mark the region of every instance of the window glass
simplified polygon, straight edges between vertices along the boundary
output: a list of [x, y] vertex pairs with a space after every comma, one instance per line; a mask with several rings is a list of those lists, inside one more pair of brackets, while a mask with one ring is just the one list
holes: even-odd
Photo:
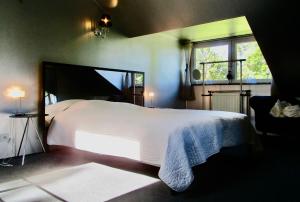
[[[272, 77], [267, 64], [258, 45], [253, 36], [248, 36], [244, 37], [241, 37], [229, 39], [225, 40], [225, 39], [214, 41], [201, 43], [201, 42], [195, 44], [194, 53], [194, 68], [198, 68], [203, 76], [203, 69], [200, 63], [204, 62], [227, 61], [239, 59], [247, 59], [243, 62], [242, 71], [242, 77], [244, 82], [248, 83], [267, 82], [271, 81]], [[222, 63], [210, 64], [205, 64], [205, 79], [204, 77], [206, 83], [222, 83], [227, 82], [227, 78], [228, 70], [230, 70], [233, 77], [233, 82], [238, 82], [240, 79], [240, 62], [230, 64], [226, 62]], [[202, 77], [200, 81], [202, 81]]]
[[[250, 41], [248, 42], [241, 42], [236, 44], [236, 51], [237, 59], [247, 59], [245, 60], [247, 61], [243, 62], [242, 71], [242, 76], [243, 80], [250, 80], [248, 81], [259, 79], [271, 79], [271, 74], [268, 67], [266, 62], [256, 41]], [[237, 70], [237, 75], [236, 79], [240, 80], [240, 69], [238, 65]]]
[[[195, 56], [196, 68], [200, 69], [202, 76], [203, 74], [202, 65], [199, 64], [202, 62], [219, 61], [223, 61], [228, 60], [228, 45], [219, 45], [217, 46], [206, 47], [200, 48], [196, 48], [195, 51]], [[226, 77], [228, 69], [228, 63], [220, 63], [216, 64], [209, 64], [205, 65], [205, 80], [226, 80]]]
[[143, 74], [137, 73], [133, 74], [135, 75], [135, 85], [138, 86], [143, 86], [144, 78], [143, 79]]

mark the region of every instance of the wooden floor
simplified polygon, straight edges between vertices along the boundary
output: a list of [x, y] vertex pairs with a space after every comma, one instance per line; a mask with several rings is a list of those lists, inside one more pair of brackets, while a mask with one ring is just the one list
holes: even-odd
[[[242, 159], [220, 155], [213, 156], [208, 162], [194, 169], [196, 177], [193, 184], [188, 190], [182, 193], [174, 193], [162, 182], [156, 183], [114, 199], [111, 201], [199, 201], [203, 202], [222, 201], [238, 202], [247, 201], [251, 202], [264, 201], [283, 201], [285, 202], [300, 201], [299, 189], [300, 185], [300, 148], [298, 145], [299, 140], [274, 137], [266, 137], [262, 139], [266, 150], [260, 156], [253, 158]], [[15, 167], [0, 167], [0, 183], [24, 177], [47, 172], [57, 169], [91, 162], [95, 162], [130, 171], [156, 177], [158, 172], [158, 168], [121, 158], [114, 158], [77, 151], [51, 151], [53, 152], [30, 155], [26, 157], [25, 166], [17, 166], [21, 159], [14, 159]]]

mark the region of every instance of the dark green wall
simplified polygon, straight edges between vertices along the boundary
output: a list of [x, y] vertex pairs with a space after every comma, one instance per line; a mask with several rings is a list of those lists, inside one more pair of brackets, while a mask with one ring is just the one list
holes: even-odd
[[300, 33], [299, 29], [300, 23], [299, 10], [299, 6], [296, 5], [296, 1], [279, 1], [269, 0], [259, 1], [257, 0], [254, 7], [249, 1], [253, 8], [251, 9], [244, 8], [248, 20], [254, 34], [258, 42], [266, 60], [269, 66], [275, 82], [278, 88], [279, 93], [276, 93], [283, 97], [287, 97], [288, 96], [293, 97], [297, 96], [300, 97], [300, 65], [299, 61], [300, 51], [300, 44], [299, 37]]
[[144, 71], [146, 74], [146, 89], [154, 91], [156, 95], [154, 102], [157, 106], [166, 107], [180, 106], [181, 102], [177, 100], [178, 89], [179, 85], [180, 57], [180, 51], [177, 46], [177, 40], [165, 36], [161, 34], [156, 34], [129, 39], [116, 31], [110, 31], [109, 38], [102, 40], [94, 37], [90, 30], [86, 29], [85, 22], [90, 19], [94, 19], [101, 14], [93, 1], [87, 0], [25, 0], [21, 4], [19, 0], [0, 0], [0, 111], [11, 111], [15, 107], [14, 102], [3, 95], [6, 88], [13, 85], [19, 85], [26, 89], [27, 95], [23, 102], [27, 110], [32, 110], [37, 109], [39, 85], [39, 81], [38, 77], [39, 67], [42, 61], [48, 61], [114, 68]]

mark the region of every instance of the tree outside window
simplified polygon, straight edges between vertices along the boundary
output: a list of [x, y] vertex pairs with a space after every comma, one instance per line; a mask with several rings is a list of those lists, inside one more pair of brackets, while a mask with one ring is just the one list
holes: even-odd
[[[268, 66], [256, 41], [250, 41], [252, 42], [237, 43], [236, 45], [237, 55], [237, 59], [245, 59], [247, 60], [243, 63], [243, 67], [242, 71], [243, 75], [243, 79], [271, 79], [271, 74], [269, 70]], [[240, 70], [241, 69], [237, 68], [237, 78], [235, 79], [240, 79]]]
[[[243, 63], [243, 67], [242, 71], [243, 81], [250, 82], [270, 81], [272, 77], [267, 64], [257, 43], [253, 37], [241, 37], [237, 38], [231, 39], [222, 43], [222, 45], [216, 45], [216, 41], [210, 42], [212, 43], [207, 42], [202, 45], [201, 43], [196, 43], [194, 51], [194, 67], [200, 70], [203, 76], [201, 61], [202, 62], [224, 61], [234, 59], [247, 59]], [[232, 69], [234, 76], [234, 80], [240, 80], [240, 70], [239, 63], [237, 63], [231, 67], [231, 64], [227, 63], [219, 63], [215, 64], [209, 64], [205, 65], [205, 82], [219, 82], [221, 81], [226, 82], [227, 78], [226, 77], [229, 68]]]
[[[197, 64], [200, 71], [202, 71], [202, 67], [200, 67], [200, 63], [202, 62], [213, 61], [222, 61], [227, 60], [228, 56], [228, 45], [221, 45], [219, 46], [208, 47], [202, 48], [197, 48], [195, 53], [196, 55], [196, 64]], [[226, 63], [217, 63], [219, 64], [214, 64], [206, 65], [205, 70], [205, 80], [225, 80], [226, 78], [227, 73], [228, 69], [228, 64]], [[203, 76], [203, 71], [202, 74]]]

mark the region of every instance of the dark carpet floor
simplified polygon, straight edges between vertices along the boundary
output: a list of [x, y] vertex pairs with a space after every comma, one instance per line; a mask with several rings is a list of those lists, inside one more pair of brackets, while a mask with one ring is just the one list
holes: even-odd
[[[248, 202], [269, 201], [274, 202], [278, 201], [287, 202], [300, 201], [300, 155], [299, 139], [293, 138], [269, 137], [262, 137], [262, 141], [264, 146], [264, 152], [257, 156], [245, 158], [240, 158], [219, 154], [210, 158], [207, 163], [194, 168], [195, 178], [194, 182], [188, 190], [182, 193], [176, 193], [171, 191], [166, 185], [161, 182], [156, 183], [116, 198], [110, 201], [190, 201], [213, 202], [221, 201], [238, 202], [250, 201]], [[25, 165], [22, 167], [17, 165], [21, 159], [13, 159], [14, 167], [0, 167], [0, 183], [5, 182], [27, 176], [48, 172], [55, 169], [91, 162], [96, 162], [122, 169], [157, 177], [158, 168], [132, 161], [119, 158], [113, 158], [106, 156], [97, 155], [85, 152], [73, 151], [51, 151], [53, 152], [30, 155], [26, 157]]]

